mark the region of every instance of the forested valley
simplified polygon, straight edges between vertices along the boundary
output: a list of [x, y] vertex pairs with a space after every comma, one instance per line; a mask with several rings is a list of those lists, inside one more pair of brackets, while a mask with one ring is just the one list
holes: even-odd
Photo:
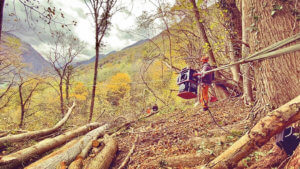
[[[192, 169], [274, 169], [300, 169], [300, 1], [293, 0], [122, 0], [0, 0], [0, 169], [18, 168], [35, 169], [87, 169], [153, 169], [157, 168]], [[212, 83], [205, 88], [204, 75], [212, 75]], [[209, 70], [201, 71], [205, 65], [209, 65]], [[209, 96], [205, 98], [204, 89]]]

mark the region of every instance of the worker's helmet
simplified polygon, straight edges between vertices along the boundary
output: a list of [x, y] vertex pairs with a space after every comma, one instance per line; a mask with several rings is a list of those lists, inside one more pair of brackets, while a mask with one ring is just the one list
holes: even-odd
[[203, 63], [208, 62], [209, 58], [208, 56], [204, 56], [202, 57], [201, 58], [201, 62], [205, 62]]

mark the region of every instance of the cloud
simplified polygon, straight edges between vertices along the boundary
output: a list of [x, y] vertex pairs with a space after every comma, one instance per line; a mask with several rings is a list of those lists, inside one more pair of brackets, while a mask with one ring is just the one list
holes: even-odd
[[[105, 36], [104, 41], [107, 46], [100, 50], [103, 53], [108, 53], [114, 50], [119, 50], [139, 40], [147, 38], [153, 35], [146, 31], [137, 29], [137, 16], [141, 15], [143, 11], [155, 11], [156, 7], [147, 0], [119, 0], [117, 5], [127, 8], [116, 13], [111, 20], [112, 25], [107, 36]], [[40, 19], [38, 15], [33, 11], [28, 19], [23, 5], [16, 1], [7, 1], [8, 6], [5, 7], [4, 20], [4, 27], [11, 30], [11, 32], [33, 46], [38, 52], [46, 56], [52, 44], [50, 31], [57, 30], [63, 30], [59, 24], [51, 25], [51, 27]], [[83, 0], [51, 0], [52, 4], [48, 4], [47, 1], [42, 1], [40, 6], [48, 6], [55, 5], [57, 12], [61, 9], [64, 15], [63, 19], [60, 14], [57, 17], [58, 21], [64, 23], [72, 23], [73, 19], [77, 21], [77, 25], [68, 27], [73, 34], [79, 37], [79, 39], [87, 43], [87, 47], [83, 52], [79, 59], [95, 56], [95, 52], [94, 45], [95, 43], [93, 19], [90, 14], [89, 10]], [[9, 16], [10, 14], [15, 12], [14, 9], [16, 9], [16, 16]], [[17, 23], [13, 20], [17, 18]], [[34, 25], [29, 26], [30, 22]]]

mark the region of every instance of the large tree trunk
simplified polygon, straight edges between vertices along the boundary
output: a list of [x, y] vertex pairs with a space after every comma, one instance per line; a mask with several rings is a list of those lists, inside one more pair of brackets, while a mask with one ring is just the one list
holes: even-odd
[[0, 42], [2, 37], [1, 34], [2, 36], [2, 32], [3, 18], [3, 12], [4, 8], [5, 0], [0, 0]]
[[[296, 0], [290, 1], [284, 1], [272, 0], [268, 1], [254, 0], [246, 0], [244, 6], [246, 15], [250, 16], [246, 21], [252, 30], [249, 34], [250, 53], [253, 53], [258, 50], [266, 47], [274, 43], [292, 36], [300, 32], [300, 22], [296, 20], [297, 16], [290, 10], [300, 6], [300, 1]], [[273, 59], [263, 60], [265, 61], [254, 62], [255, 81], [257, 90], [256, 97], [258, 99], [261, 106], [268, 105], [270, 109], [274, 109], [292, 99], [300, 94], [300, 51], [292, 52]], [[282, 10], [276, 10], [276, 13], [272, 17], [271, 13], [274, 9], [274, 6], [282, 6]], [[298, 42], [294, 42], [290, 44], [300, 43]]]
[[[216, 65], [216, 61], [213, 53], [211, 45], [209, 41], [203, 24], [201, 23], [200, 22], [200, 14], [195, 0], [190, 0], [193, 6], [193, 11], [196, 24], [198, 29], [200, 33], [200, 35], [203, 41], [203, 43], [208, 45], [208, 51], [209, 61], [212, 65]], [[221, 86], [217, 84], [215, 85], [216, 91], [217, 96], [221, 99], [226, 98], [230, 95], [229, 94], [225, 86]], [[215, 76], [218, 77], [220, 77], [219, 76], [218, 72], [215, 72]]]
[[39, 137], [47, 135], [52, 133], [56, 131], [63, 126], [68, 119], [71, 114], [72, 111], [75, 105], [75, 103], [73, 103], [72, 107], [69, 108], [68, 112], [63, 119], [62, 119], [52, 128], [45, 129], [37, 131], [33, 131], [20, 134], [16, 135], [9, 135], [5, 137], [0, 138], [0, 147], [5, 146], [3, 145], [8, 144], [16, 142], [24, 141], [30, 139]]
[[36, 168], [41, 169], [55, 169], [62, 161], [66, 164], [68, 164], [75, 159], [78, 154], [86, 147], [89, 142], [104, 134], [104, 133], [109, 127], [108, 123], [104, 125], [91, 131], [80, 139], [79, 141], [73, 141], [73, 142], [46, 156], [32, 164], [25, 168], [28, 169], [32, 169]]
[[[247, 64], [242, 65], [243, 75], [243, 92], [244, 104], [248, 105], [252, 102], [254, 101], [252, 90], [252, 83], [250, 79], [250, 63], [245, 63]], [[247, 29], [250, 25], [246, 22], [249, 21], [248, 16], [245, 10], [246, 10], [245, 1], [247, 0], [242, 0], [242, 43], [243, 41], [242, 48], [242, 57], [244, 58], [248, 57], [249, 53], [249, 47], [244, 44], [248, 44], [248, 38], [249, 30]]]
[[89, 164], [85, 167], [83, 168], [88, 169], [107, 169], [109, 168], [111, 163], [113, 159], [116, 154], [118, 147], [116, 140], [110, 136], [106, 137], [105, 136], [104, 141], [105, 146], [103, 149], [96, 157], [91, 160]]
[[300, 120], [300, 95], [295, 98], [289, 102], [277, 109], [271, 112], [265, 117], [260, 120], [250, 131], [250, 132], [243, 136], [224, 152], [207, 165], [208, 168], [219, 168], [217, 169], [226, 168], [234, 168], [240, 160], [246, 157], [258, 148], [262, 146], [267, 142], [268, 142], [270, 138], [276, 134], [281, 132], [285, 128], [296, 121]]
[[94, 129], [100, 126], [100, 124], [98, 123], [92, 123], [78, 128], [72, 131], [67, 132], [63, 134], [53, 138], [49, 138], [42, 141], [32, 146], [16, 152], [2, 157], [0, 159], [0, 169], [5, 169], [14, 168], [29, 160], [29, 159], [46, 152], [67, 142], [72, 139], [88, 132], [89, 131]]

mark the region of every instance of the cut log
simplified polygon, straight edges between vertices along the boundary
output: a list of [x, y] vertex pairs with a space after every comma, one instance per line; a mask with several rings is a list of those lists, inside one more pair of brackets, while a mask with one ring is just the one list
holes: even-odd
[[171, 157], [163, 158], [156, 160], [153, 161], [148, 164], [146, 164], [144, 165], [150, 168], [155, 168], [164, 167], [168, 168], [169, 167], [173, 168], [173, 167], [177, 168], [184, 167], [195, 167], [195, 166], [207, 163], [212, 157], [212, 155], [207, 152], [203, 153], [199, 153], [195, 154], [196, 153], [180, 155]]
[[[96, 146], [92, 144], [96, 144], [93, 142], [97, 142], [98, 146], [97, 147], [101, 144], [102, 141], [103, 143], [103, 139], [99, 139], [97, 140], [91, 140], [87, 145], [82, 151], [71, 164], [70, 163], [69, 169], [81, 169], [83, 166], [83, 160], [87, 157], [89, 152], [92, 147], [94, 147], [98, 153], [100, 151], [103, 149], [97, 148], [93, 146]], [[93, 150], [92, 152], [94, 152]]]
[[266, 169], [275, 168], [279, 166], [287, 157], [287, 155], [284, 151], [284, 150], [281, 149], [276, 145], [275, 144], [270, 154], [259, 159], [261, 160], [258, 161], [254, 163], [256, 164], [251, 165], [248, 169]]
[[83, 158], [79, 156], [80, 157], [75, 158], [77, 159], [73, 161], [68, 168], [69, 169], [82, 169], [83, 167]]
[[125, 168], [129, 160], [131, 155], [133, 154], [137, 140], [138, 140], [138, 136], [136, 136], [135, 140], [132, 146], [132, 147], [127, 155], [120, 166], [119, 167], [118, 169], [121, 169]]
[[[93, 147], [92, 152], [93, 154], [91, 156], [95, 157], [103, 148], [104, 147], [103, 144], [100, 144], [103, 142], [103, 138], [97, 140], [93, 140], [88, 143], [88, 144], [76, 158], [71, 164], [70, 163], [69, 169], [81, 169], [83, 166], [83, 161], [87, 156], [91, 148]], [[115, 137], [118, 133], [119, 135], [119, 131], [112, 134], [111, 137]]]
[[7, 169], [16, 167], [34, 157], [41, 154], [46, 152], [65, 143], [74, 138], [84, 134], [91, 130], [92, 130], [100, 126], [100, 124], [98, 123], [91, 123], [84, 126], [78, 128], [72, 131], [67, 132], [63, 134], [53, 138], [49, 138], [42, 141], [32, 146], [16, 152], [5, 156], [0, 157], [0, 169]]
[[5, 133], [0, 133], [0, 137], [3, 137], [8, 135], [10, 133], [8, 132], [3, 132]]
[[105, 147], [103, 149], [96, 157], [92, 159], [88, 165], [83, 168], [87, 169], [107, 169], [109, 168], [111, 163], [113, 159], [116, 154], [118, 146], [116, 140], [113, 138], [109, 136], [110, 137], [105, 137], [104, 140]]
[[73, 104], [69, 109], [67, 113], [64, 117], [63, 119], [62, 119], [52, 128], [45, 129], [37, 131], [33, 131], [20, 134], [14, 135], [9, 135], [5, 137], [0, 138], [0, 147], [4, 146], [9, 143], [19, 142], [22, 141], [26, 140], [43, 136], [48, 135], [56, 131], [63, 126], [63, 125], [68, 119], [71, 114], [71, 113], [73, 109], [76, 104], [74, 102]]
[[296, 121], [300, 120], [300, 95], [295, 98], [289, 102], [275, 110], [267, 114], [267, 116], [261, 119], [250, 131], [250, 132], [243, 136], [224, 152], [208, 164], [207, 163], [207, 168], [219, 168], [217, 169], [226, 168], [234, 168], [240, 160], [246, 157], [251, 153], [263, 145], [270, 140], [270, 138], [276, 134], [281, 132], [285, 128]]
[[89, 143], [101, 135], [103, 135], [106, 130], [107, 130], [109, 126], [110, 125], [106, 124], [102, 126], [89, 132], [78, 141], [72, 141], [72, 143], [69, 143], [58, 150], [46, 156], [32, 164], [26, 167], [26, 169], [55, 169], [55, 166], [59, 165], [62, 161], [63, 162], [67, 164], [71, 163], [76, 157], [87, 145]]

